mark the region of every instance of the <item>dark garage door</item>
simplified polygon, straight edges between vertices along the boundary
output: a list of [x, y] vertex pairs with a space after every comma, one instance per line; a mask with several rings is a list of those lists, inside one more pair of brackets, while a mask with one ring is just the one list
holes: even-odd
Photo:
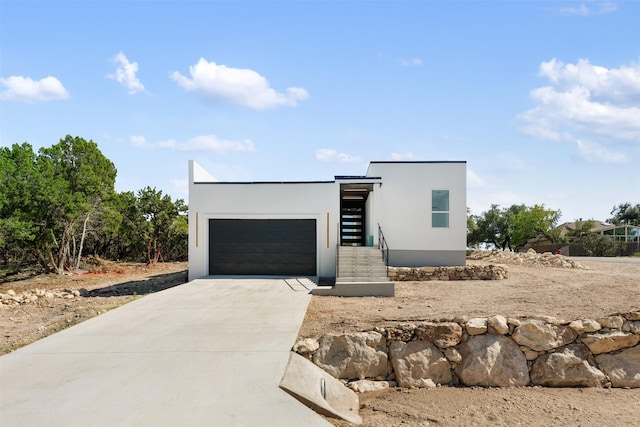
[[209, 275], [267, 275], [316, 276], [316, 221], [312, 219], [209, 219]]

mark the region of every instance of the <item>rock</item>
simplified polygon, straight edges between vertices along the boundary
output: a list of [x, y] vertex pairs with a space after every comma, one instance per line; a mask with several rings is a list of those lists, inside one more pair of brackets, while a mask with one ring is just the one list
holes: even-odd
[[499, 335], [480, 335], [471, 337], [458, 347], [462, 357], [462, 362], [456, 367], [455, 372], [462, 383], [468, 386], [496, 386], [500, 387], [517, 386], [526, 386], [529, 382], [529, 377], [527, 361], [517, 344], [507, 337]]
[[570, 323], [568, 326], [579, 334], [587, 332], [595, 332], [601, 329], [601, 325], [596, 321], [592, 319], [580, 319], [582, 320], [577, 320]]
[[506, 317], [500, 315], [496, 315], [488, 318], [487, 323], [488, 332], [491, 334], [495, 334], [504, 335], [509, 332], [509, 328]]
[[356, 381], [348, 382], [347, 386], [358, 393], [362, 393], [387, 389], [392, 386], [391, 384], [396, 382], [382, 381], [360, 380]]
[[389, 348], [391, 361], [396, 375], [396, 379], [401, 387], [412, 388], [419, 388], [430, 387], [432, 383], [449, 384], [452, 380], [452, 376], [450, 364], [439, 349], [432, 342], [418, 341], [413, 341], [406, 343], [397, 341], [390, 344]]
[[635, 346], [640, 340], [640, 336], [631, 333], [619, 331], [589, 334], [581, 338], [582, 342], [587, 345], [593, 354], [607, 353], [629, 347]]
[[532, 361], [536, 359], [539, 355], [539, 353], [525, 346], [520, 346], [520, 348], [523, 353], [528, 361]]
[[487, 318], [471, 318], [466, 324], [466, 330], [469, 335], [478, 335], [483, 334], [487, 332]]
[[444, 349], [444, 353], [445, 357], [451, 362], [456, 364], [461, 362], [462, 360], [462, 356], [458, 350], [455, 348], [452, 347]]
[[293, 349], [294, 352], [302, 354], [307, 354], [315, 352], [319, 348], [319, 344], [317, 340], [312, 338], [305, 338], [307, 339], [300, 340], [294, 344]]
[[531, 319], [538, 320], [548, 324], [555, 325], [557, 326], [566, 324], [570, 323], [562, 319], [559, 319], [555, 317], [551, 316], [545, 316], [540, 315], [536, 316], [532, 316]]
[[601, 369], [609, 376], [613, 387], [629, 387], [636, 388], [640, 387], [640, 346], [636, 346], [614, 354], [604, 354], [596, 356], [596, 361]]
[[597, 322], [604, 328], [615, 329], [619, 329], [621, 328], [623, 324], [625, 319], [621, 316], [607, 316], [609, 317], [604, 317], [596, 319]]
[[530, 375], [532, 384], [550, 387], [601, 387], [606, 380], [605, 375], [599, 370], [588, 363], [589, 352], [585, 346], [581, 344], [570, 344], [553, 352], [539, 356], [533, 364]]
[[7, 294], [10, 296], [14, 297], [16, 296], [16, 292], [13, 290], [9, 290], [8, 289]]
[[410, 324], [408, 325], [401, 325], [397, 326], [387, 329], [387, 341], [410, 341], [413, 339], [416, 326]]
[[631, 332], [636, 334], [640, 334], [640, 321], [626, 321], [623, 326], [623, 330], [626, 332]]
[[357, 379], [374, 378], [380, 376], [386, 377], [388, 373], [388, 357], [386, 351], [386, 340], [379, 332], [361, 332], [351, 334], [337, 335], [329, 334], [322, 336], [319, 340], [319, 347], [313, 358], [313, 362], [336, 378], [343, 379]]
[[536, 351], [545, 351], [560, 347], [573, 342], [578, 334], [572, 329], [568, 327], [548, 324], [540, 320], [531, 319], [523, 321], [514, 331], [512, 337], [518, 344], [526, 346]]
[[584, 269], [589, 269], [589, 268], [562, 255], [558, 255], [547, 252], [540, 254], [532, 252], [521, 253], [506, 251], [497, 251], [476, 250], [467, 258], [472, 259], [482, 259], [493, 262], [504, 263], [508, 263], [520, 265], [543, 266]]
[[452, 347], [458, 344], [462, 337], [462, 329], [459, 324], [452, 322], [434, 323], [428, 322], [417, 325], [415, 332], [418, 339], [433, 343], [440, 348], [445, 348]]

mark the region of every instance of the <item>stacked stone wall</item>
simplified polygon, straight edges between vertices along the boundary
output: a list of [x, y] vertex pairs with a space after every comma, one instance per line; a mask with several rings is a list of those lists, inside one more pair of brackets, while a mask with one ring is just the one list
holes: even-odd
[[451, 321], [422, 322], [347, 334], [326, 334], [316, 340], [310, 338], [297, 342], [293, 350], [306, 357], [335, 377], [346, 382], [357, 391], [375, 390], [392, 386], [419, 388], [447, 385], [502, 387], [533, 385], [551, 387], [615, 387], [640, 388], [640, 311], [592, 319], [581, 319], [569, 322], [550, 317], [508, 318], [498, 315], [485, 318], [458, 318]]
[[508, 278], [508, 271], [506, 267], [501, 265], [470, 265], [466, 266], [446, 267], [389, 267], [389, 277], [391, 281], [424, 281], [439, 280], [450, 281], [459, 280], [499, 280]]

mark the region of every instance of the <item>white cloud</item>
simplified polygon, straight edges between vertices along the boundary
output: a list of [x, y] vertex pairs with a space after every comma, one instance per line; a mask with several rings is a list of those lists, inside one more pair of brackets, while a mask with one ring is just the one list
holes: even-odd
[[360, 161], [360, 157], [350, 155], [345, 153], [341, 153], [334, 149], [323, 148], [316, 150], [315, 155], [316, 160], [324, 162], [354, 163]]
[[[640, 64], [610, 68], [593, 65], [586, 59], [581, 59], [575, 64], [565, 64], [553, 58], [550, 62], [543, 62], [540, 67], [540, 76], [547, 78], [550, 85], [533, 89], [530, 93], [530, 98], [536, 106], [518, 117], [523, 124], [520, 131], [538, 138], [556, 141], [567, 141], [575, 144], [579, 154], [589, 160], [608, 162], [619, 162], [629, 160], [627, 156], [605, 148], [605, 144], [623, 146], [627, 143], [640, 141]], [[594, 155], [598, 151], [601, 155]]]
[[11, 76], [7, 78], [0, 78], [0, 85], [4, 86], [0, 95], [0, 99], [10, 101], [30, 103], [34, 103], [65, 99], [69, 98], [69, 94], [62, 84], [57, 78], [50, 76], [35, 81], [30, 78], [21, 76]]
[[414, 58], [407, 60], [405, 59], [401, 60], [401, 65], [406, 67], [413, 66], [419, 66], [423, 65], [423, 60], [420, 58], [414, 57], [416, 58]]
[[206, 97], [221, 99], [258, 110], [266, 109], [281, 106], [296, 106], [299, 102], [308, 98], [308, 93], [304, 88], [294, 87], [287, 88], [284, 93], [280, 93], [273, 89], [265, 77], [250, 69], [233, 68], [207, 61], [201, 57], [197, 64], [189, 68], [191, 79], [176, 71], [171, 74], [171, 78], [180, 86], [188, 91], [195, 92]]
[[162, 141], [152, 142], [147, 141], [145, 137], [136, 135], [130, 137], [130, 142], [136, 147], [148, 149], [164, 149], [178, 151], [197, 151], [212, 152], [220, 154], [224, 154], [230, 152], [251, 152], [255, 150], [254, 144], [250, 139], [240, 140], [242, 141], [221, 139], [214, 135], [206, 135], [198, 136], [184, 142], [178, 142], [172, 139]]
[[574, 15], [581, 16], [586, 16], [601, 15], [613, 12], [617, 10], [617, 4], [613, 2], [609, 1], [592, 1], [585, 3], [581, 3], [580, 5], [574, 6], [563, 7], [559, 9], [562, 14]]
[[415, 159], [415, 156], [411, 153], [397, 153], [393, 152], [395, 153], [391, 153], [391, 160], [396, 161], [410, 161]]
[[609, 69], [605, 67], [594, 65], [587, 59], [581, 59], [575, 64], [565, 64], [555, 58], [540, 65], [539, 76], [547, 77], [554, 87], [561, 90], [566, 90], [577, 87], [585, 89], [591, 97], [614, 102], [637, 104], [640, 99], [640, 63], [631, 65], [623, 65], [618, 68]]
[[127, 89], [129, 94], [135, 94], [144, 91], [145, 89], [142, 83], [136, 76], [139, 67], [137, 62], [130, 62], [122, 51], [113, 57], [113, 62], [119, 64], [114, 73], [107, 76], [109, 78], [119, 83]]

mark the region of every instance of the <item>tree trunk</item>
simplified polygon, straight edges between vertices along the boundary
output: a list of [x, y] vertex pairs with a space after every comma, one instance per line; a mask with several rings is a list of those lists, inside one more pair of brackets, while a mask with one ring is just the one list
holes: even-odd
[[71, 228], [72, 224], [68, 222], [65, 226], [62, 237], [59, 247], [58, 253], [57, 274], [63, 274], [66, 260], [67, 260], [69, 244], [69, 240], [71, 232]]
[[36, 257], [38, 261], [46, 273], [50, 273], [51, 271], [50, 265], [42, 253], [38, 248], [29, 246], [29, 248], [31, 251]]
[[90, 216], [88, 212], [83, 222], [83, 229], [79, 245], [79, 248], [77, 254], [76, 261], [75, 270], [79, 270], [80, 267], [81, 257], [82, 252], [85, 238], [86, 234], [87, 224], [89, 220]]

